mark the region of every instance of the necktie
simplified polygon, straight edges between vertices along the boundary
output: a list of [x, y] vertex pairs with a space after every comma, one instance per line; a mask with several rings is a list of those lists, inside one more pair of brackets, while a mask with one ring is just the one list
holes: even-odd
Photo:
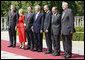
[[29, 14], [27, 14], [27, 18], [29, 18]]
[[63, 12], [62, 16], [62, 20], [65, 14], [64, 10]]
[[13, 12], [11, 12], [11, 17], [13, 14]]
[[52, 18], [52, 22], [53, 22], [55, 15], [53, 14]]

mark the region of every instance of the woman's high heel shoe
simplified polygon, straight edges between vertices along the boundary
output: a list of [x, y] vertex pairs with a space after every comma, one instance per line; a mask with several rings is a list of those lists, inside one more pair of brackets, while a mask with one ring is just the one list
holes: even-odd
[[24, 49], [24, 47], [20, 47], [23, 49]]
[[22, 46], [17, 47], [20, 48], [22, 48]]

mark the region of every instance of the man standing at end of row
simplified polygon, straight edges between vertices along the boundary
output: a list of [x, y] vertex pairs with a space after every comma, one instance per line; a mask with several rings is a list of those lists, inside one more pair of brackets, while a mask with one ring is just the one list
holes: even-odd
[[62, 57], [67, 58], [71, 58], [72, 52], [72, 36], [75, 31], [74, 26], [74, 16], [72, 10], [68, 8], [68, 3], [66, 2], [62, 2], [62, 7], [63, 11], [61, 21], [61, 31], [63, 42], [63, 44], [65, 55]]
[[17, 11], [15, 11], [15, 6], [13, 5], [11, 5], [11, 11], [8, 12], [8, 17], [7, 18], [8, 22], [7, 20], [7, 26], [9, 33], [9, 40], [10, 38], [9, 42], [10, 40], [10, 45], [7, 47], [14, 47], [12, 48], [16, 47], [16, 34], [15, 27], [18, 22], [19, 15]]

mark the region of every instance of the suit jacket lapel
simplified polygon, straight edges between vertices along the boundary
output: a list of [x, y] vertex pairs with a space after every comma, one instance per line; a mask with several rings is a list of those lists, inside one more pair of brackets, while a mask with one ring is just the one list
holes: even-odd
[[57, 19], [58, 14], [57, 12], [56, 17]]
[[53, 19], [56, 20], [57, 20], [58, 14], [57, 12], [56, 17], [55, 15]]
[[64, 19], [66, 15], [67, 11], [67, 8], [64, 13], [64, 15], [62, 19]]
[[10, 13], [11, 18], [15, 13], [14, 11], [12, 15], [11, 14], [11, 10]]
[[31, 18], [30, 17], [30, 13], [28, 18], [27, 16], [27, 19]]
[[39, 17], [41, 12], [40, 12], [37, 17], [38, 18], [36, 19], [36, 15], [35, 14], [35, 18], [36, 20], [35, 21], [39, 18], [38, 17]]
[[37, 20], [40, 15], [40, 12], [37, 17]]
[[36, 18], [36, 12], [34, 16], [34, 21], [37, 21], [35, 20]]

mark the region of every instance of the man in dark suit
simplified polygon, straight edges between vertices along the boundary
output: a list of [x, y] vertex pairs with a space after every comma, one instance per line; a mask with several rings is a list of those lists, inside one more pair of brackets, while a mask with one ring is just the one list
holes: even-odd
[[10, 45], [7, 47], [16, 47], [16, 34], [15, 27], [18, 21], [18, 16], [19, 18], [18, 12], [15, 11], [15, 9], [14, 5], [11, 5], [11, 11], [8, 12], [8, 14], [7, 21], [8, 19], [7, 24], [9, 26], [7, 26], [9, 33]]
[[46, 41], [47, 47], [48, 50], [43, 53], [48, 54], [52, 53], [52, 46], [51, 33], [51, 11], [49, 9], [48, 5], [45, 5], [44, 8], [45, 13], [46, 11], [44, 22], [44, 29]]
[[61, 23], [61, 17], [59, 13], [57, 11], [57, 7], [53, 7], [52, 10], [53, 15], [52, 16], [51, 27], [51, 31], [52, 41], [54, 49], [54, 53], [51, 55], [55, 56], [59, 56], [60, 54], [60, 35]]
[[62, 14], [61, 25], [61, 31], [63, 42], [63, 44], [65, 55], [62, 57], [67, 58], [71, 58], [72, 52], [72, 37], [74, 30], [74, 17], [71, 9], [68, 8], [68, 3], [67, 2], [63, 2], [62, 5], [62, 9], [64, 10]]
[[32, 50], [34, 47], [33, 34], [32, 30], [31, 29], [31, 28], [33, 24], [33, 18], [32, 7], [28, 6], [30, 7], [27, 8], [28, 12], [25, 16], [25, 24], [24, 25], [26, 26], [25, 31], [26, 29], [26, 34], [28, 45], [27, 43], [27, 48], [25, 48], [25, 50], [30, 49]]
[[37, 5], [35, 7], [36, 14], [35, 12], [34, 18], [33, 29], [32, 30], [34, 34], [34, 50], [33, 51], [43, 52], [42, 51], [42, 40], [43, 30], [43, 26], [44, 14], [40, 11], [40, 7], [41, 6]]

